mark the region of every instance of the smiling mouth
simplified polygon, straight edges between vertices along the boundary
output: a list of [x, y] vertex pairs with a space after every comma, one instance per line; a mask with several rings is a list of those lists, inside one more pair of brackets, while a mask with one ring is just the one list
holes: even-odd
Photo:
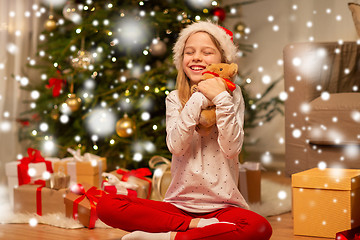
[[205, 67], [201, 66], [192, 66], [189, 68], [195, 71], [201, 71], [205, 69]]

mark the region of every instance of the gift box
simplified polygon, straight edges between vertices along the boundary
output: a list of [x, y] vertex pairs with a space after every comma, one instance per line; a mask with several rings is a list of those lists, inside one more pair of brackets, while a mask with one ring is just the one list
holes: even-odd
[[70, 184], [83, 183], [87, 183], [93, 186], [100, 188], [102, 182], [102, 178], [101, 174], [105, 171], [107, 166], [106, 163], [106, 158], [100, 157], [96, 155], [88, 153], [85, 153], [84, 156], [81, 155], [79, 150], [76, 151], [72, 149], [67, 149], [74, 157], [65, 158], [58, 161], [54, 161], [53, 166], [55, 172], [62, 171], [66, 174], [70, 176]]
[[336, 235], [336, 240], [360, 240], [360, 227], [356, 227], [358, 228], [350, 229], [345, 231], [339, 232]]
[[332, 168], [322, 169], [314, 168], [312, 169], [297, 173], [292, 175], [293, 212], [294, 226], [294, 235], [301, 235], [321, 237], [335, 238], [337, 232], [339, 232], [356, 227], [360, 225], [360, 170], [354, 169], [342, 169]]
[[96, 208], [99, 199], [106, 193], [103, 191], [95, 187], [85, 183], [86, 184], [75, 184], [70, 187], [70, 192], [65, 196], [64, 200], [66, 213], [66, 217], [76, 219], [82, 224], [90, 229], [95, 227], [95, 223], [97, 219]]
[[61, 189], [57, 190], [44, 187], [44, 181], [40, 184], [27, 184], [16, 187], [13, 189], [14, 193], [14, 213], [36, 213], [41, 216], [42, 215], [54, 213], [65, 213], [64, 197], [68, 193], [68, 189]]
[[43, 178], [44, 173], [53, 173], [52, 162], [57, 160], [55, 159], [46, 159], [42, 157], [40, 151], [32, 148], [28, 148], [27, 153], [28, 151], [28, 157], [24, 157], [20, 160], [16, 161], [12, 161], [5, 164], [5, 173], [7, 177], [8, 183], [9, 200], [12, 204], [14, 201], [13, 190], [14, 188], [24, 184], [32, 183], [36, 180]]
[[104, 179], [101, 186], [101, 189], [108, 193], [113, 194], [118, 194], [125, 195], [133, 197], [137, 197], [137, 193], [136, 190], [140, 187], [136, 184], [131, 183], [119, 180], [115, 175], [108, 173], [103, 173], [102, 175]]
[[70, 176], [65, 174], [64, 172], [58, 172], [51, 174], [50, 178], [45, 180], [45, 185], [48, 189], [49, 188], [58, 190], [64, 188], [68, 188], [70, 184]]
[[154, 169], [154, 173], [152, 178], [153, 190], [153, 194], [152, 199], [160, 201], [164, 199], [165, 195], [166, 192], [170, 184], [172, 179], [171, 174], [171, 162], [167, 159], [163, 157], [159, 156], [153, 156], [149, 161], [149, 165], [151, 169]]
[[239, 165], [239, 178], [238, 187], [245, 200], [249, 203], [254, 203], [261, 202], [261, 167], [260, 163], [252, 162], [246, 162], [244, 163]]
[[110, 173], [117, 177], [119, 180], [134, 184], [135, 184], [139, 187], [136, 190], [138, 198], [149, 199], [150, 197], [151, 192], [152, 184], [151, 178], [145, 176], [149, 176], [153, 173], [147, 168], [141, 168], [132, 170], [128, 170], [124, 169], [121, 168], [111, 172]]

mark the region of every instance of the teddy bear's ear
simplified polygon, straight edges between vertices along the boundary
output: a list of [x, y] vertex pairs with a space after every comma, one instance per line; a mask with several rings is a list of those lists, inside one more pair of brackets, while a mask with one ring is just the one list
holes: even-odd
[[238, 69], [238, 65], [234, 63], [232, 63], [230, 64], [231, 74], [232, 72], [231, 76], [233, 76], [237, 73]]

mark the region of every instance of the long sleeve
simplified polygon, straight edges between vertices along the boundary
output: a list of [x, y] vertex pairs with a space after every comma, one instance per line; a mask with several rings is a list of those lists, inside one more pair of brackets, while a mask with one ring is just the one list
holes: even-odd
[[172, 181], [163, 200], [169, 202], [186, 211], [193, 212], [210, 212], [222, 208], [230, 206], [238, 206], [248, 209], [249, 207], [238, 189], [239, 166], [238, 155], [242, 146], [243, 136], [243, 111], [244, 107], [240, 89], [237, 88], [234, 92], [234, 96], [231, 96], [226, 92], [221, 93], [212, 100], [216, 107], [218, 126], [214, 126], [208, 136], [202, 136], [194, 129], [198, 123], [201, 110], [209, 103], [208, 99], [201, 93], [194, 93], [183, 108], [182, 107], [176, 90], [170, 93], [166, 100], [167, 145], [172, 154], [172, 163], [171, 167]]
[[175, 155], [179, 155], [185, 152], [189, 148], [195, 129], [195, 128], [198, 123], [201, 110], [207, 103], [208, 100], [206, 98], [202, 93], [194, 93], [185, 105], [183, 109], [178, 99], [178, 91], [173, 91], [166, 97], [166, 117], [167, 145], [171, 153]]
[[244, 131], [243, 127], [244, 121], [244, 101], [242, 95], [241, 90], [238, 86], [233, 93], [233, 97], [227, 92], [223, 92], [216, 96], [212, 101], [216, 106], [216, 122], [219, 134], [218, 137], [218, 142], [222, 151], [226, 156], [228, 158], [232, 158], [240, 153], [243, 144], [244, 136]]

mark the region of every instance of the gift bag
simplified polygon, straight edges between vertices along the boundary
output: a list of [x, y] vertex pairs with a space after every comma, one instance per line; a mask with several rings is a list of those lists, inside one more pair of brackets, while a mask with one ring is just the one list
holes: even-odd
[[167, 159], [163, 157], [159, 156], [153, 156], [149, 161], [149, 165], [151, 169], [155, 169], [154, 172], [152, 180], [153, 184], [153, 194], [154, 194], [153, 198], [157, 200], [163, 200], [165, 196], [165, 194], [170, 184], [172, 179], [171, 174], [171, 162]]
[[261, 167], [260, 163], [252, 162], [245, 162], [245, 163], [239, 165], [239, 180], [238, 187], [245, 200], [249, 203], [254, 203], [261, 202]]

